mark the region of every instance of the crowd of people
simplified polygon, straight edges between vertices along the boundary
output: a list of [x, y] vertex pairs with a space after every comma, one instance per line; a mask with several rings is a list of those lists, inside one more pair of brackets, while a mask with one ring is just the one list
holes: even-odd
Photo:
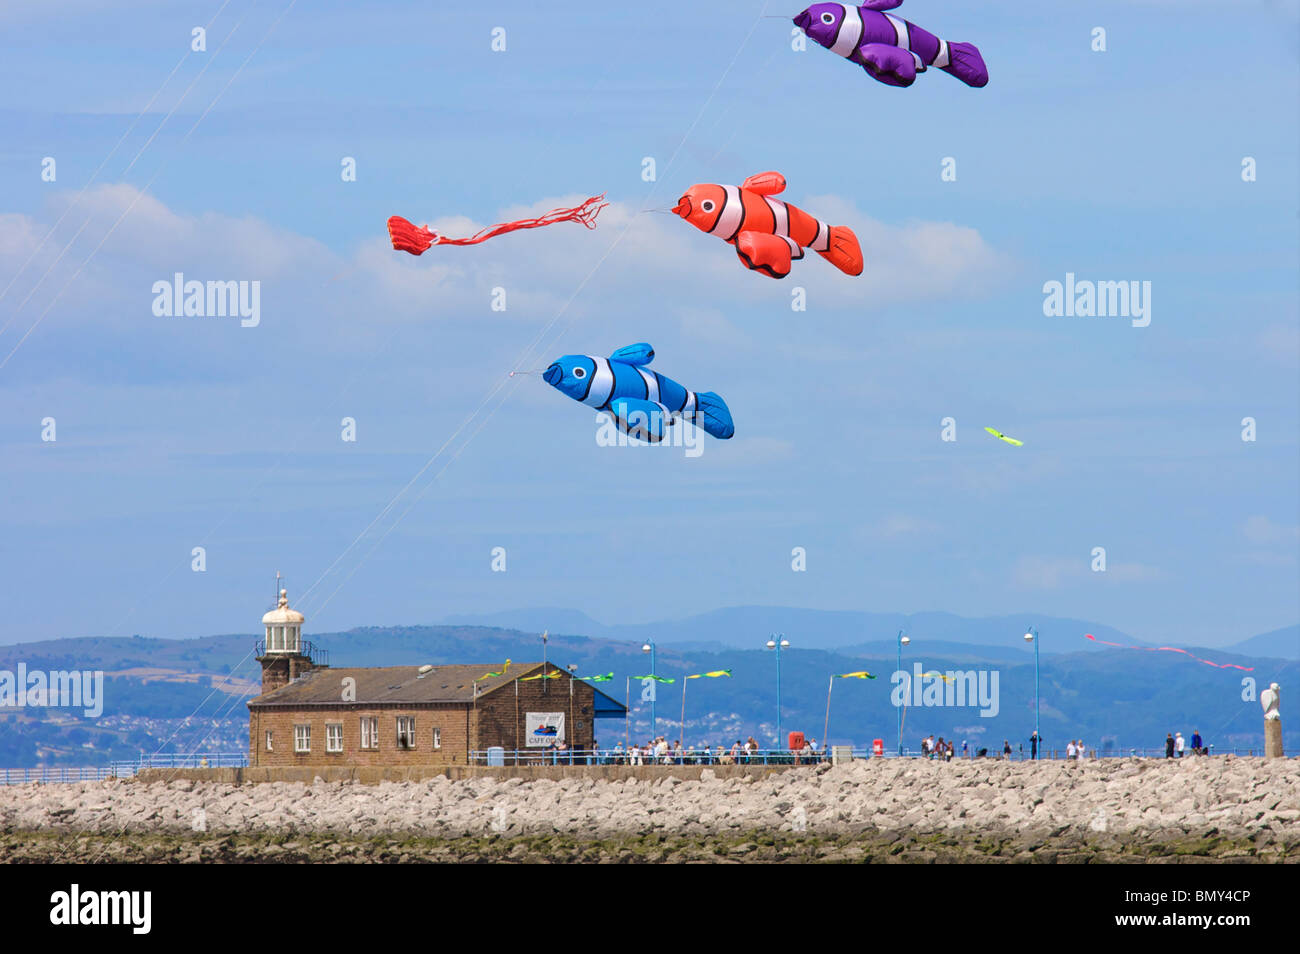
[[[933, 734], [921, 739], [921, 752], [923, 757], [948, 761], [955, 757], [956, 746], [953, 740], [946, 740], [942, 736], [936, 740]], [[1085, 757], [1086, 749], [1083, 739], [1071, 739], [1067, 744], [1064, 752], [1066, 760], [1080, 760]], [[1030, 749], [1029, 758], [1036, 759], [1046, 753], [1036, 732], [1029, 737]], [[1005, 739], [1001, 751], [1001, 759], [1012, 760], [1014, 755], [1010, 740]], [[995, 754], [991, 756], [987, 747], [979, 747], [974, 754], [975, 758], [999, 757]], [[961, 758], [969, 757], [968, 743], [964, 739], [961, 745]], [[1019, 758], [1025, 758], [1023, 743], [1019, 748]]]
[[671, 745], [663, 735], [642, 744], [624, 744], [620, 741], [611, 749], [601, 749], [598, 742], [590, 749], [570, 747], [564, 742], [553, 743], [537, 753], [537, 757], [549, 761], [579, 764], [645, 765], [726, 765], [778, 760], [800, 764], [814, 764], [824, 758], [816, 739], [808, 738], [798, 750], [763, 750], [752, 735], [744, 742], [738, 739], [728, 749], [720, 745], [711, 748], [707, 743], [685, 747], [676, 739]]
[[[1181, 732], [1177, 732], [1168, 735], [1165, 744], [1165, 758], [1181, 758], [1187, 753], [1187, 744]], [[1191, 739], [1191, 753], [1195, 755], [1208, 755], [1208, 750], [1198, 730], [1194, 730]]]
[[[728, 749], [721, 745], [713, 747], [706, 743], [684, 747], [679, 739], [670, 744], [663, 735], [643, 744], [631, 743], [625, 747], [621, 741], [611, 750], [597, 752], [602, 762], [618, 765], [674, 765], [744, 764], [754, 761], [762, 750], [758, 742], [751, 735], [743, 742], [737, 739]], [[797, 763], [810, 763], [818, 761], [821, 756], [816, 739], [806, 739], [802, 749], [778, 754], [794, 758]]]
[[[936, 742], [934, 735], [930, 735], [922, 739], [921, 748], [923, 757], [949, 761], [955, 756], [955, 746], [952, 740], [945, 741], [943, 737], [939, 737]], [[965, 748], [965, 742], [962, 747]]]
[[[579, 761], [589, 764], [641, 765], [731, 765], [778, 759], [803, 764], [813, 764], [825, 760], [826, 756], [815, 738], [806, 738], [801, 749], [776, 752], [762, 749], [752, 735], [743, 742], [737, 738], [730, 747], [706, 744], [684, 747], [679, 739], [669, 743], [665, 736], [661, 736], [643, 743], [618, 743], [611, 749], [601, 749], [597, 743], [591, 750], [569, 748], [563, 741], [546, 749], [547, 757], [562, 761]], [[922, 757], [934, 760], [951, 761], [957, 754], [956, 741], [931, 734], [923, 738], [920, 745]], [[1187, 754], [1189, 747], [1181, 732], [1167, 734], [1165, 753], [1166, 758], [1180, 758]], [[1065, 760], [1082, 760], [1088, 755], [1083, 739], [1070, 739], [1064, 750]], [[1048, 755], [1036, 731], [1029, 738], [1029, 758], [1034, 760]], [[1190, 739], [1190, 753], [1196, 755], [1209, 755], [1209, 750], [1198, 731], [1194, 731]], [[1005, 739], [1001, 751], [1001, 759], [1010, 760], [1014, 757], [1011, 742]], [[959, 748], [963, 759], [970, 757], [968, 743], [964, 740]], [[988, 747], [981, 747], [973, 754], [978, 758], [990, 757]], [[1019, 758], [1026, 758], [1025, 747], [1022, 743], [1018, 748]]]

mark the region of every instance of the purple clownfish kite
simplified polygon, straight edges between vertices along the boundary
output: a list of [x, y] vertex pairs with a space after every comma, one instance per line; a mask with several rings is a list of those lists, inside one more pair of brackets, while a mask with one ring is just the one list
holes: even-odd
[[939, 68], [972, 87], [984, 87], [988, 81], [987, 69], [978, 49], [970, 43], [945, 41], [907, 21], [883, 12], [900, 6], [903, 0], [867, 0], [859, 6], [831, 2], [814, 4], [794, 18], [793, 22], [817, 43], [861, 66], [875, 79], [888, 85], [906, 87], [912, 85], [917, 74], [931, 67]]

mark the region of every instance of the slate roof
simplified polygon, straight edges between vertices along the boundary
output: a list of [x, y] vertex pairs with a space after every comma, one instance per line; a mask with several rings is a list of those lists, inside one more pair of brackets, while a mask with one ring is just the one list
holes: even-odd
[[[253, 699], [247, 704], [251, 707], [292, 707], [326, 705], [416, 704], [425, 703], [468, 703], [474, 699], [474, 681], [478, 679], [478, 695], [482, 696], [510, 684], [518, 677], [530, 674], [542, 667], [542, 662], [512, 664], [507, 674], [481, 679], [486, 672], [500, 672], [502, 664], [456, 665], [435, 666], [421, 677], [418, 666], [351, 668], [325, 668], [310, 671], [289, 684]], [[355, 680], [355, 699], [342, 700], [342, 681], [345, 677]], [[564, 672], [549, 663], [548, 670]]]

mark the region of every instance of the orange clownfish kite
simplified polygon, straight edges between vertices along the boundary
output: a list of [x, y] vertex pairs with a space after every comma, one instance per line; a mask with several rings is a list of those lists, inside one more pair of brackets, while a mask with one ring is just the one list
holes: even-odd
[[788, 276], [792, 261], [803, 258], [805, 248], [815, 251], [844, 273], [855, 277], [863, 272], [862, 252], [855, 234], [847, 226], [830, 226], [793, 205], [772, 197], [785, 190], [785, 178], [777, 172], [764, 172], [749, 177], [739, 187], [713, 184], [696, 184], [686, 191], [673, 211], [699, 229], [733, 244], [742, 263], [748, 268], [778, 279]]

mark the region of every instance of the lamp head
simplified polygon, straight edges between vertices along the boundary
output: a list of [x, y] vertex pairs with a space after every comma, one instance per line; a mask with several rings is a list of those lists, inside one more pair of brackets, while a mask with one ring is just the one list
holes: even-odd
[[771, 649], [775, 648], [777, 644], [774, 640], [770, 639], [765, 643], [765, 648]]
[[651, 652], [653, 648], [650, 643], [646, 643], [641, 647], [642, 651], [647, 653]]
[[910, 643], [910, 637], [905, 635], [901, 637], [900, 641], [902, 645], [906, 645]]

